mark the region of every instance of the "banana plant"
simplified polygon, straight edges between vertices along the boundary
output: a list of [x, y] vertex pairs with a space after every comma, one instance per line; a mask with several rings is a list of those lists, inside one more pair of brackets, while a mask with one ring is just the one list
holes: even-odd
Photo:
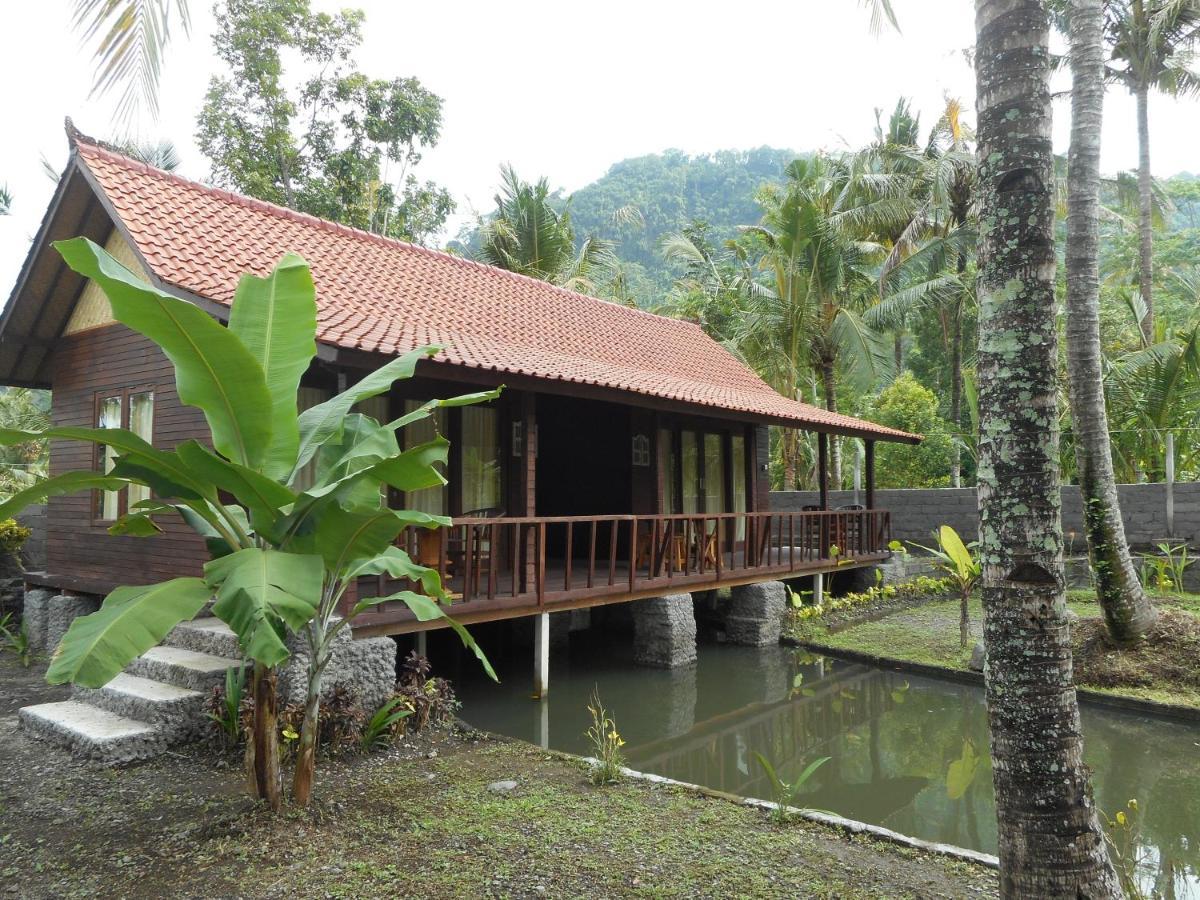
[[981, 564], [976, 553], [977, 543], [965, 544], [955, 530], [950, 525], [943, 525], [934, 533], [939, 545], [937, 549], [916, 545], [932, 555], [935, 567], [951, 580], [960, 595], [960, 645], [963, 649], [968, 645], [970, 634], [968, 599], [981, 576]]
[[[116, 320], [153, 341], [173, 363], [179, 400], [201, 410], [208, 424], [211, 446], [192, 439], [163, 451], [125, 429], [60, 426], [37, 431], [0, 430], [0, 446], [48, 438], [92, 442], [114, 450], [116, 461], [107, 472], [71, 471], [45, 479], [0, 503], [0, 518], [52, 496], [87, 490], [119, 490], [131, 484], [149, 486], [153, 499], [137, 502], [108, 529], [115, 534], [149, 536], [159, 533], [161, 519], [178, 515], [204, 538], [211, 558], [200, 577], [179, 577], [158, 584], [118, 587], [107, 596], [98, 612], [75, 620], [54, 652], [46, 679], [99, 688], [215, 597], [213, 612], [237, 634], [244, 655], [253, 663], [254, 734], [246, 750], [257, 793], [277, 810], [281, 805], [274, 713], [276, 668], [289, 657], [288, 634], [302, 635], [309, 647], [308, 691], [293, 793], [301, 806], [309, 800], [315, 758], [321, 681], [335, 637], [357, 615], [375, 604], [400, 601], [422, 622], [443, 617], [495, 678], [485, 656], [464, 628], [446, 616], [447, 594], [436, 571], [414, 563], [393, 541], [405, 528], [449, 525], [447, 518], [386, 506], [384, 487], [409, 492], [446, 483], [437, 466], [446, 464], [448, 443], [442, 436], [402, 451], [396, 432], [442, 408], [493, 400], [498, 390], [433, 401], [387, 424], [352, 411], [359, 402], [389, 391], [395, 381], [412, 376], [418, 361], [439, 351], [425, 346], [392, 360], [340, 394], [299, 414], [297, 397], [300, 381], [316, 354], [316, 296], [311, 272], [302, 257], [286, 253], [267, 278], [244, 274], [238, 285], [226, 328], [199, 308], [145, 283], [90, 240], [77, 238], [54, 244], [69, 266], [104, 289]], [[359, 576], [381, 574], [410, 581], [417, 589], [361, 600], [342, 618], [337, 613], [347, 592]]]

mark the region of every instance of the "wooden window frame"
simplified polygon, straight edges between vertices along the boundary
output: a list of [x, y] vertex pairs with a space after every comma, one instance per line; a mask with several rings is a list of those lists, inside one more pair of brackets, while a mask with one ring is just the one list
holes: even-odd
[[[131, 396], [148, 393], [152, 396], [153, 410], [151, 418], [151, 434], [147, 441], [153, 445], [157, 429], [158, 395], [157, 383], [95, 391], [93, 404], [92, 427], [99, 428], [101, 410], [104, 400], [119, 398], [121, 402], [121, 422], [119, 427], [127, 431], [131, 430]], [[102, 527], [106, 529], [128, 512], [128, 487], [122, 487], [117, 492], [117, 514], [115, 518], [104, 518], [102, 514], [102, 495], [107, 492], [98, 489], [93, 490], [89, 509], [90, 525], [97, 527]], [[103, 473], [103, 460], [102, 445], [94, 443], [92, 469], [98, 473]]]

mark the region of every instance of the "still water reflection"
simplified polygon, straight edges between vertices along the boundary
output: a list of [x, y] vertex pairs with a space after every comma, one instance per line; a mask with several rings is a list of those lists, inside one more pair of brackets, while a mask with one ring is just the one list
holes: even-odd
[[[586, 753], [587, 699], [595, 686], [618, 723], [631, 767], [741, 795], [770, 798], [770, 786], [753, 755], [758, 751], [772, 761], [785, 781], [795, 777], [812, 758], [829, 756], [800, 802], [914, 836], [994, 853], [996, 849], [995, 813], [982, 689], [882, 670], [776, 647], [763, 650], [702, 644], [697, 667], [680, 672], [636, 668], [624, 642], [578, 642], [552, 661], [550, 698], [541, 703], [529, 700], [529, 666], [513, 665], [499, 686], [467, 675], [459, 685], [464, 718], [477, 727], [573, 753]], [[1086, 754], [1099, 807], [1113, 815], [1136, 797], [1142, 816], [1142, 851], [1145, 884], [1167, 898], [1200, 897], [1200, 728], [1085, 705], [1083, 712]]]

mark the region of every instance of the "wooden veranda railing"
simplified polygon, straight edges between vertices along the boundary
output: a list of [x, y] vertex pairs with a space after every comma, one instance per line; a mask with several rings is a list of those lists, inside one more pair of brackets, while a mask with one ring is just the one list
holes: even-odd
[[[435, 530], [409, 529], [396, 542], [418, 562], [438, 569], [454, 600], [452, 614], [469, 622], [667, 593], [709, 589], [875, 561], [888, 555], [890, 512], [874, 509], [700, 514], [473, 518], [455, 519], [450, 527]], [[403, 603], [381, 604], [360, 619], [355, 631], [387, 632], [391, 623], [401, 632], [413, 618]], [[373, 577], [359, 583], [359, 596], [377, 596], [413, 585]]]

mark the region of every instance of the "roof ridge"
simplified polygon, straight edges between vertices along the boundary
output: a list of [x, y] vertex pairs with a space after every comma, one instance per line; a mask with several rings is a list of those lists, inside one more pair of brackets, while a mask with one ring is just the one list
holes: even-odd
[[549, 289], [566, 299], [577, 302], [581, 299], [630, 314], [651, 317], [655, 320], [689, 328], [700, 329], [698, 323], [669, 317], [595, 297], [538, 279], [462, 256], [345, 225], [256, 198], [192, 180], [176, 173], [157, 168], [123, 153], [112, 145], [84, 135], [67, 118], [68, 136], [72, 146], [83, 145], [116, 163], [194, 189], [246, 208], [255, 209], [302, 224], [384, 246], [419, 253], [536, 286], [543, 290]]

